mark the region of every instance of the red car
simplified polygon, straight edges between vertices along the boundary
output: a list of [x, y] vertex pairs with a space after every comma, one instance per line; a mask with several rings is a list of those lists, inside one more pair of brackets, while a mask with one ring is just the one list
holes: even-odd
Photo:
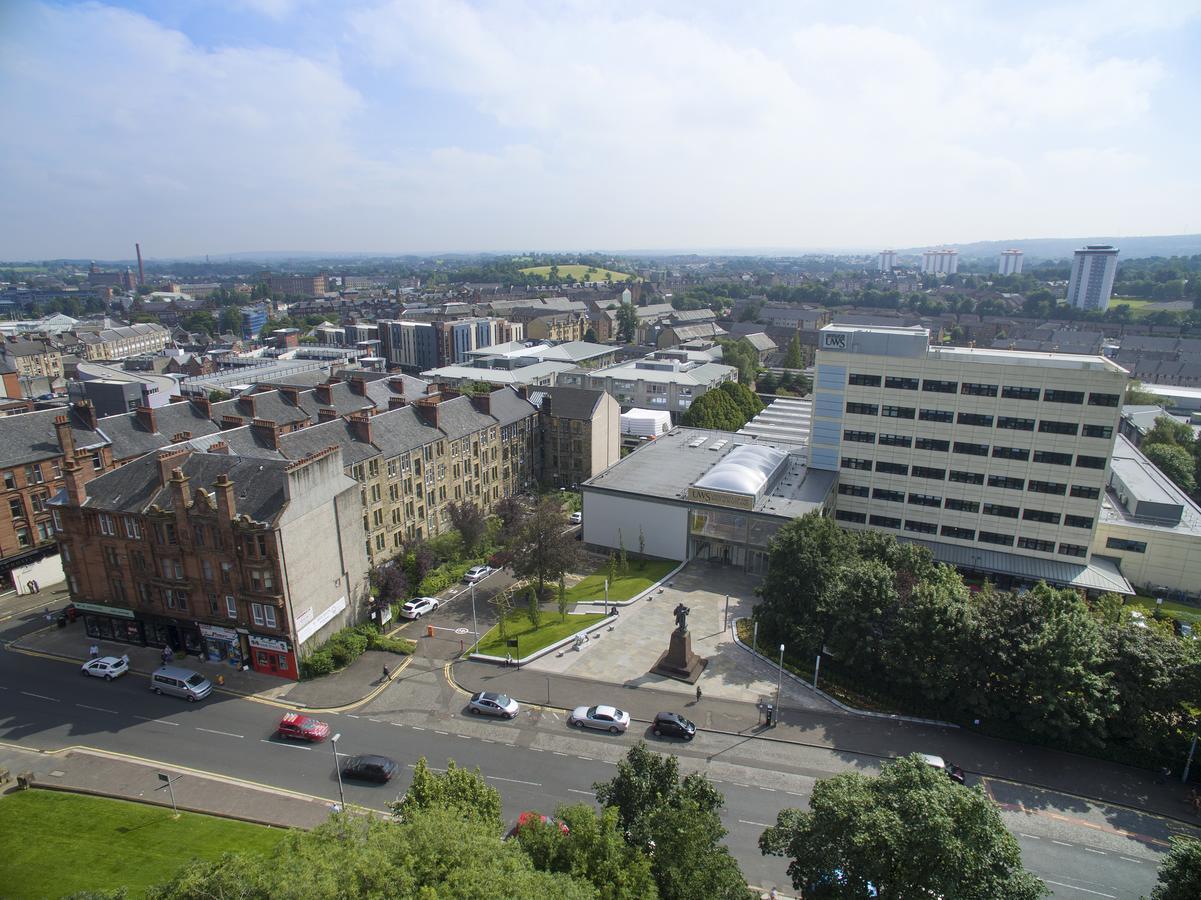
[[525, 811], [520, 814], [516, 823], [506, 836], [508, 838], [512, 838], [516, 836], [519, 830], [536, 822], [547, 825], [557, 825], [561, 833], [565, 835], [569, 833], [569, 829], [565, 823], [551, 818], [545, 815], [530, 811]]
[[288, 713], [281, 719], [276, 734], [281, 738], [318, 742], [327, 738], [330, 733], [329, 725], [313, 718], [299, 713]]

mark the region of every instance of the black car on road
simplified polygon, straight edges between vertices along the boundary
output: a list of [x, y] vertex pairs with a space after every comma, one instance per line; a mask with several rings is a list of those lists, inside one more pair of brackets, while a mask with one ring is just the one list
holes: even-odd
[[393, 760], [387, 757], [376, 755], [361, 755], [349, 758], [342, 771], [343, 777], [352, 779], [384, 783], [388, 782], [398, 769], [398, 764]]
[[672, 712], [659, 712], [655, 716], [652, 728], [654, 736], [665, 737], [675, 737], [690, 741], [695, 736], [696, 728], [693, 722], [679, 714]]

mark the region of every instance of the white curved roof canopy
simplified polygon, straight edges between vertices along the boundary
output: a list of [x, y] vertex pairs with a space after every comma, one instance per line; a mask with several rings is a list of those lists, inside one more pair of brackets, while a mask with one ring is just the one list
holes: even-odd
[[734, 448], [694, 485], [699, 488], [726, 491], [754, 495], [763, 490], [771, 476], [786, 459], [788, 455], [785, 451], [761, 445], [745, 444]]

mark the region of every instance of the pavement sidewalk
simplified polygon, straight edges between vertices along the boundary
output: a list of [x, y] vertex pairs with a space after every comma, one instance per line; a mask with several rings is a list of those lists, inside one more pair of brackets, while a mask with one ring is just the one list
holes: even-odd
[[171, 766], [146, 764], [115, 755], [86, 750], [70, 750], [48, 753], [24, 750], [10, 745], [0, 745], [0, 766], [9, 769], [12, 780], [6, 787], [13, 790], [18, 773], [33, 772], [35, 784], [42, 787], [153, 804], [171, 808], [171, 799], [165, 785], [159, 778], [160, 773], [171, 775], [177, 807], [182, 810], [233, 818], [279, 827], [314, 828], [331, 815], [328, 801], [263, 787], [238, 780], [214, 777]]
[[[382, 673], [386, 664], [393, 679], [405, 663], [405, 657], [380, 651], [368, 651], [343, 670], [321, 678], [296, 682], [250, 670], [243, 671], [225, 662], [214, 662], [194, 656], [176, 656], [173, 663], [198, 671], [211, 681], [217, 690], [306, 709], [325, 710], [351, 706], [371, 698], [385, 686]], [[88, 637], [81, 618], [61, 628], [51, 625], [14, 639], [9, 648], [81, 663], [87, 659], [90, 647], [96, 644], [102, 656], [129, 655], [132, 672], [148, 675], [161, 665], [161, 651], [154, 647], [142, 647]]]
[[[756, 699], [741, 701], [704, 695], [701, 699], [635, 683], [619, 684], [525, 668], [520, 669], [467, 660], [454, 663], [451, 677], [461, 689], [470, 692], [485, 690], [503, 692], [523, 702], [568, 710], [576, 706], [608, 703], [628, 711], [635, 722], [649, 723], [659, 711], [677, 711], [695, 722], [699, 728], [723, 733], [823, 748], [845, 755], [852, 765], [855, 757], [892, 758], [918, 751], [940, 755], [975, 774], [1111, 805], [1149, 811], [1196, 827], [1199, 823], [1184, 801], [1186, 790], [1177, 778], [1160, 785], [1154, 773], [1110, 762], [986, 736], [971, 730], [853, 715], [837, 711], [824, 712], [790, 705], [785, 697], [776, 728], [766, 728]], [[1035, 790], [1034, 807], [1042, 803]], [[1120, 825], [1121, 813], [1113, 817]]]

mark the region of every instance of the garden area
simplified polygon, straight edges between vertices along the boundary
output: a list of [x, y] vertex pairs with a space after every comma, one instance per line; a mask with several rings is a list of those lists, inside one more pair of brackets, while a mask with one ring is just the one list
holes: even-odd
[[[568, 614], [562, 617], [552, 613], [543, 614], [538, 625], [531, 623], [528, 610], [512, 610], [506, 620], [503, 638], [499, 624], [493, 627], [481, 639], [477, 652], [481, 654], [502, 657], [510, 654], [517, 660], [593, 625], [605, 618], [604, 613], [584, 614]], [[508, 639], [516, 639], [519, 643], [515, 648], [508, 645]]]
[[615, 602], [628, 600], [649, 588], [679, 565], [676, 561], [646, 558], [629, 561], [624, 572], [620, 568], [620, 563], [611, 577], [607, 569], [589, 575], [567, 590], [567, 599], [573, 603], [590, 600], [601, 600], [605, 598], [604, 581], [609, 578], [608, 600]]
[[130, 897], [140, 897], [150, 887], [170, 879], [184, 862], [192, 858], [215, 860], [228, 850], [269, 856], [284, 836], [284, 830], [186, 812], [175, 819], [170, 809], [124, 801], [33, 789], [0, 797], [0, 833], [7, 836], [0, 857], [0, 883], [4, 897], [59, 897], [86, 891], [110, 891], [125, 887]]

